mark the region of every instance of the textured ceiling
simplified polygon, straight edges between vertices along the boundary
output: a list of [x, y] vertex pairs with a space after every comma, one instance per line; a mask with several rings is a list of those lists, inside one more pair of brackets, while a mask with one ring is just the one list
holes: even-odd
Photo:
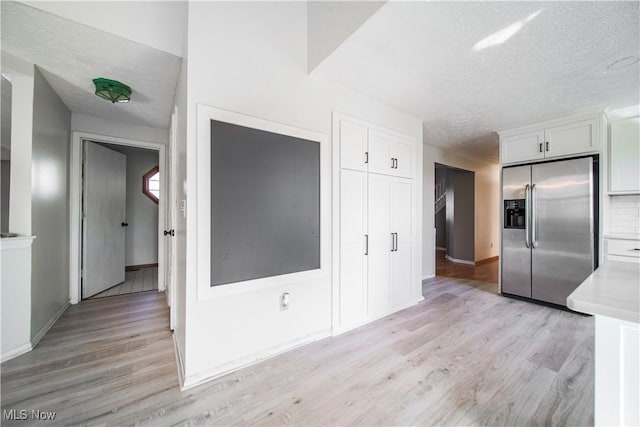
[[[336, 82], [424, 119], [424, 141], [428, 144], [463, 149], [470, 155], [494, 161], [498, 158], [497, 136], [493, 131], [593, 106], [610, 105], [617, 107], [640, 103], [638, 64], [616, 71], [607, 71], [607, 66], [620, 58], [640, 55], [639, 2], [388, 2], [321, 64], [313, 74]], [[478, 51], [472, 49], [479, 41], [514, 24], [523, 26], [508, 41]]]
[[[1, 27], [2, 49], [37, 65], [51, 86], [71, 111], [112, 120], [165, 128], [169, 125], [172, 103], [181, 61], [179, 57], [122, 38], [15, 2], [1, 1]], [[94, 95], [92, 78], [103, 77], [121, 81], [132, 88], [132, 101], [126, 104], [112, 104]]]

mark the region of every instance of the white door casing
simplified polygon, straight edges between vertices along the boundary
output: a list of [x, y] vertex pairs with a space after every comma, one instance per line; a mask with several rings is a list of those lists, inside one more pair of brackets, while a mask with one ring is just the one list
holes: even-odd
[[82, 297], [87, 298], [124, 281], [125, 277], [125, 236], [126, 210], [126, 156], [90, 141], [85, 141], [84, 158], [83, 202], [83, 266]]
[[[70, 273], [69, 288], [70, 304], [77, 304], [81, 299], [82, 292], [81, 288], [82, 232], [81, 218], [82, 210], [82, 178], [83, 142], [87, 140], [124, 146], [145, 148], [158, 151], [159, 164], [161, 169], [167, 169], [166, 158], [166, 146], [162, 143], [142, 141], [85, 132], [73, 131], [70, 157], [70, 198], [69, 202], [70, 212], [70, 230], [69, 234], [70, 244], [70, 258], [69, 269]], [[165, 221], [165, 203], [169, 203], [166, 180], [161, 178], [160, 185], [161, 197], [159, 201], [158, 217], [158, 257], [159, 271], [163, 271], [165, 244], [163, 233]], [[158, 291], [165, 291], [165, 275], [158, 274]]]

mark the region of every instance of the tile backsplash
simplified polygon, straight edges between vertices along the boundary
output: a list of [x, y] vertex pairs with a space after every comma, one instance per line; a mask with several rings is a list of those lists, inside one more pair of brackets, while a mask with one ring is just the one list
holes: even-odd
[[640, 234], [640, 195], [627, 195], [610, 196], [610, 231], [613, 233]]

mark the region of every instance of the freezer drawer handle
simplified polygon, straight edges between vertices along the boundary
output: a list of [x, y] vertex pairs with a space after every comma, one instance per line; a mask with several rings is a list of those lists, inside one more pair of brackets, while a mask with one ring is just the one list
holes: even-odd
[[[529, 223], [530, 217], [529, 213], [525, 213], [525, 242], [526, 248], [530, 248], [530, 244]], [[526, 209], [530, 209], [530, 185], [526, 183], [525, 190], [525, 207]]]
[[532, 248], [536, 249], [538, 245], [537, 236], [537, 224], [536, 212], [537, 208], [536, 201], [536, 196], [537, 192], [535, 183], [531, 187], [531, 228], [532, 233], [531, 244]]

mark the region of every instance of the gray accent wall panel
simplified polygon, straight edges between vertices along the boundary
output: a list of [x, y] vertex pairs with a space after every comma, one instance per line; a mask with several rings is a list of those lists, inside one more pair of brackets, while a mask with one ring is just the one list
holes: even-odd
[[211, 271], [212, 286], [268, 277], [320, 268], [320, 142], [307, 140], [212, 120], [211, 129]]

